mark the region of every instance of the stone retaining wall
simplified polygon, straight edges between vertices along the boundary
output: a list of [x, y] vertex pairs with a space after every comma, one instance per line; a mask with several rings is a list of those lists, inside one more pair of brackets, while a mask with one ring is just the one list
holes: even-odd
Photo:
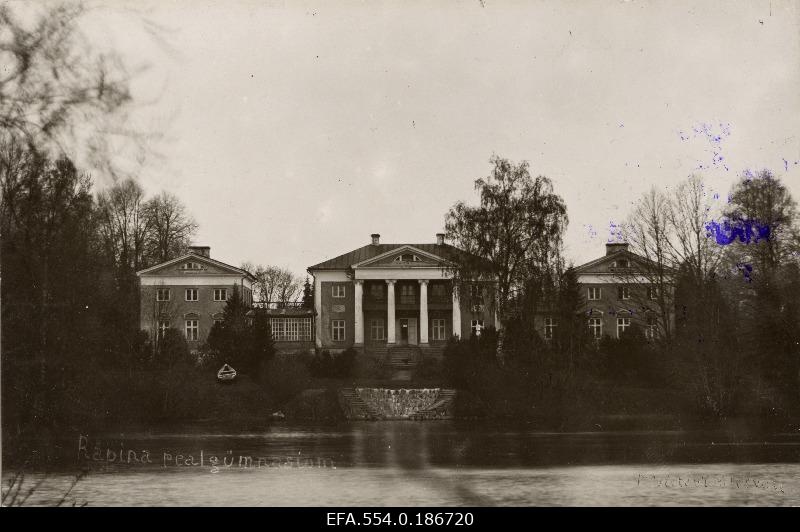
[[429, 408], [438, 400], [440, 388], [410, 389], [364, 388], [356, 388], [356, 392], [367, 405], [383, 419], [411, 419], [419, 412]]

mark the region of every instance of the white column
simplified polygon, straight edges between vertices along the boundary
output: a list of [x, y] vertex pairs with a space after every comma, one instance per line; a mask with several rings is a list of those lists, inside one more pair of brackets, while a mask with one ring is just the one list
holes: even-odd
[[363, 345], [364, 341], [364, 326], [363, 303], [363, 280], [354, 280], [354, 301], [355, 305], [354, 328], [354, 343], [357, 345]]
[[458, 289], [455, 281], [453, 281], [452, 298], [452, 335], [456, 335], [461, 337], [461, 313], [459, 300]]
[[321, 348], [322, 346], [322, 291], [321, 285], [322, 286], [321, 280], [315, 278], [314, 285], [314, 303], [315, 315], [314, 319], [315, 323], [315, 343], [316, 347]]
[[424, 345], [428, 344], [429, 340], [428, 335], [428, 326], [429, 322], [428, 317], [428, 297], [427, 292], [428, 284], [428, 280], [419, 280], [420, 288], [420, 343]]
[[396, 344], [395, 319], [395, 280], [386, 280], [387, 286], [387, 344]]

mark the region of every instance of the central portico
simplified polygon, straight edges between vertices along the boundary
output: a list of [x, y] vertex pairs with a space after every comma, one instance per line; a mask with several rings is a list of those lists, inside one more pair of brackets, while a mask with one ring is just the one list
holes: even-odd
[[402, 345], [418, 345], [422, 347], [443, 346], [451, 336], [468, 336], [474, 329], [495, 324], [494, 315], [490, 310], [494, 284], [486, 281], [476, 282], [466, 297], [461, 297], [452, 280], [453, 265], [463, 251], [444, 243], [444, 234], [436, 234], [436, 244], [381, 244], [379, 234], [373, 234], [369, 245], [311, 267], [307, 270], [315, 277], [316, 347], [336, 350], [353, 346], [367, 351]]

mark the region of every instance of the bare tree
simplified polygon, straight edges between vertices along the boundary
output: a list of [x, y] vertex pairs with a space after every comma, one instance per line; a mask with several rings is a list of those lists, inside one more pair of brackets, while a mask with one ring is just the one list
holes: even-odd
[[671, 266], [669, 250], [671, 234], [670, 217], [670, 201], [668, 196], [653, 187], [638, 200], [622, 231], [634, 254], [643, 257], [644, 261], [638, 261], [629, 269], [621, 269], [616, 273], [622, 283], [643, 284], [649, 288], [650, 293], [634, 292], [632, 299], [650, 312], [655, 312], [658, 318], [657, 323], [662, 335], [668, 342], [671, 338], [672, 295], [674, 291], [674, 271]]
[[147, 241], [147, 246], [153, 261], [157, 263], [164, 262], [178, 255], [187, 248], [197, 229], [197, 225], [192, 216], [187, 213], [185, 207], [176, 196], [167, 192], [162, 192], [161, 194], [147, 201], [144, 207], [145, 215], [149, 229]]
[[672, 267], [676, 268], [681, 266], [691, 273], [698, 283], [706, 283], [718, 272], [722, 256], [721, 249], [709, 236], [709, 226], [716, 213], [708, 199], [708, 192], [702, 178], [698, 176], [692, 176], [677, 186], [670, 198], [668, 218], [670, 228], [673, 233], [667, 242], [669, 259]]
[[109, 260], [117, 269], [120, 274], [135, 272], [148, 264], [146, 244], [149, 240], [151, 231], [150, 220], [146, 212], [144, 190], [134, 179], [126, 179], [112, 186], [98, 194], [98, 207], [100, 211], [100, 232], [102, 243]]
[[78, 20], [86, 10], [78, 3], [48, 5], [38, 9], [33, 23], [27, 24], [23, 22], [24, 17], [16, 16], [7, 2], [0, 7], [0, 64], [4, 65], [0, 78], [0, 140], [5, 143], [19, 143], [31, 149], [63, 151], [63, 141], [79, 127], [115, 112], [131, 101], [127, 77], [114, 58], [90, 53], [78, 28]]
[[242, 268], [255, 276], [256, 280], [254, 287], [254, 298], [263, 302], [285, 304], [297, 301], [302, 294], [303, 288], [303, 280], [288, 269], [274, 266], [265, 266], [259, 265], [255, 266], [251, 263], [243, 263]]
[[[730, 331], [730, 308], [721, 291], [720, 279], [723, 251], [708, 231], [717, 215], [701, 176], [692, 176], [666, 194], [653, 188], [640, 199], [624, 227], [624, 233], [634, 252], [646, 258], [634, 274], [657, 289], [656, 302], [666, 349], [671, 350], [674, 343], [679, 348], [674, 351], [681, 362], [678, 369], [684, 372], [681, 382], [690, 387], [701, 407], [719, 415], [729, 412], [739, 388], [742, 362], [737, 349], [733, 349], [738, 331]], [[671, 317], [678, 310], [674, 327]], [[649, 301], [641, 300], [643, 306]]]
[[160, 322], [166, 322], [169, 324], [167, 328], [179, 328], [177, 325], [177, 313], [172, 299], [178, 295], [172, 293], [166, 300], [159, 300], [156, 294], [159, 289], [169, 289], [162, 284], [152, 286], [152, 291], [148, 295], [151, 299], [151, 307], [145, 312], [149, 322], [149, 333], [152, 340], [152, 356], [155, 357], [164, 333], [160, 328]]
[[659, 316], [659, 325], [667, 342], [672, 338], [672, 322], [671, 317], [674, 313], [674, 295], [678, 271], [690, 276], [700, 289], [717, 273], [721, 258], [720, 249], [709, 236], [708, 229], [715, 213], [702, 178], [698, 176], [692, 176], [679, 184], [671, 193], [662, 192], [653, 187], [638, 200], [623, 229], [623, 234], [634, 253], [647, 259], [628, 275], [620, 274], [623, 280], [631, 281], [630, 276], [637, 276], [655, 290], [653, 297], [641, 298], [644, 305], [656, 304]]

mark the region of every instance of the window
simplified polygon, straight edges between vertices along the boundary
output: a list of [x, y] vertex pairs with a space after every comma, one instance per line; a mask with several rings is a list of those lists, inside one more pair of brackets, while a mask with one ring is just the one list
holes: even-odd
[[476, 304], [481, 304], [483, 301], [483, 291], [481, 285], [470, 285], [470, 297], [472, 301]]
[[597, 287], [589, 287], [588, 290], [588, 294], [587, 296], [588, 300], [597, 300], [601, 299], [601, 288]]
[[598, 317], [593, 317], [588, 319], [588, 324], [590, 332], [593, 338], [598, 339], [602, 337], [602, 319]]
[[188, 301], [198, 301], [198, 289], [195, 288], [185, 289], [185, 300]]
[[199, 322], [195, 319], [190, 320], [185, 320], [185, 329], [186, 339], [190, 341], [197, 341], [199, 336]]
[[227, 301], [228, 297], [228, 290], [226, 289], [214, 289], [213, 294], [214, 301]]
[[480, 336], [482, 331], [484, 327], [483, 324], [483, 320], [471, 320], [471, 333], [477, 336]]
[[629, 268], [630, 266], [630, 262], [626, 259], [622, 259], [613, 262], [612, 265], [613, 268]]
[[384, 297], [385, 291], [384, 292], [385, 284], [379, 284], [375, 283], [370, 285], [370, 296], [374, 299], [383, 300], [385, 296]]
[[400, 304], [415, 304], [415, 293], [414, 286], [405, 284], [400, 286]]
[[433, 319], [432, 324], [431, 331], [433, 340], [446, 340], [446, 319]]
[[655, 339], [656, 335], [657, 322], [655, 314], [649, 312], [646, 317], [645, 337], [650, 340]]
[[332, 337], [333, 341], [345, 341], [345, 320], [332, 320], [331, 324], [332, 328]]
[[647, 288], [647, 298], [651, 300], [656, 300], [658, 296], [658, 292], [656, 287], [650, 286], [648, 287]]
[[159, 340], [163, 339], [167, 331], [170, 327], [170, 320], [159, 320], [157, 326], [157, 335]]
[[270, 322], [272, 337], [274, 341], [311, 341], [311, 318], [271, 318]]
[[156, 300], [159, 301], [169, 301], [171, 293], [170, 289], [166, 288], [160, 288], [156, 290]]
[[631, 321], [631, 317], [617, 317], [617, 337], [620, 338], [630, 326]]
[[484, 311], [483, 300], [483, 290], [482, 286], [478, 285], [470, 285], [470, 293], [471, 311], [474, 313], [480, 313]]
[[546, 317], [544, 321], [544, 338], [548, 340], [554, 338], [555, 329], [557, 326], [557, 322], [554, 318], [550, 317]]
[[198, 270], [202, 269], [202, 265], [198, 263], [189, 261], [191, 262], [186, 262], [182, 267], [182, 269], [189, 270]]
[[335, 284], [332, 288], [332, 297], [337, 298], [345, 298], [346, 296], [346, 286], [342, 284]]
[[273, 341], [279, 341], [286, 338], [286, 326], [285, 319], [281, 318], [271, 318], [270, 321], [270, 326], [271, 334]]
[[385, 332], [384, 319], [373, 319], [370, 324], [371, 334], [371, 338], [374, 340], [386, 340]]
[[443, 300], [447, 298], [446, 289], [446, 285], [439, 283], [430, 285], [431, 295], [433, 299]]
[[618, 299], [623, 300], [627, 300], [631, 298], [631, 294], [630, 287], [628, 286], [619, 286], [618, 289]]

